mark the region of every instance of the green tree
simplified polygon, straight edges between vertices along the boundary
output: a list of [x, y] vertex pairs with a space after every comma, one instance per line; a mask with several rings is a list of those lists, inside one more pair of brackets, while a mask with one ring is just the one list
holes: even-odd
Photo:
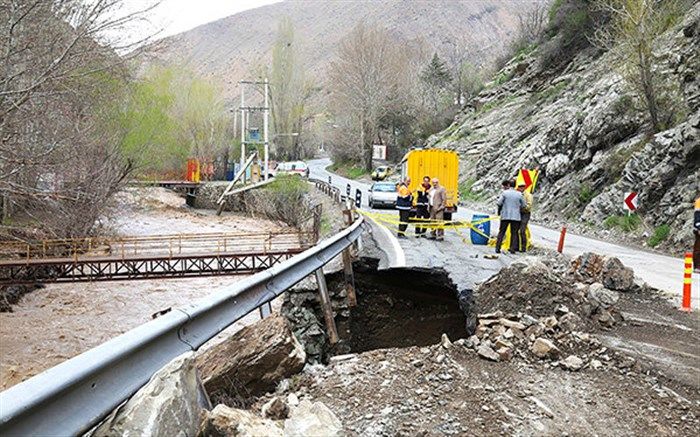
[[609, 50], [617, 62], [619, 71], [634, 94], [643, 104], [653, 131], [657, 132], [668, 127], [669, 122], [674, 116], [678, 99], [668, 99], [668, 95], [673, 93], [674, 86], [663, 73], [660, 67], [660, 56], [654, 53], [654, 41], [674, 24], [686, 2], [682, 0], [657, 1], [653, 0], [597, 0], [598, 8], [610, 17], [610, 23], [596, 31], [595, 38], [597, 44]]
[[435, 52], [430, 62], [427, 66], [426, 66], [421, 75], [421, 80], [430, 87], [440, 90], [444, 89], [450, 85], [451, 81], [451, 76], [444, 62], [439, 57]]

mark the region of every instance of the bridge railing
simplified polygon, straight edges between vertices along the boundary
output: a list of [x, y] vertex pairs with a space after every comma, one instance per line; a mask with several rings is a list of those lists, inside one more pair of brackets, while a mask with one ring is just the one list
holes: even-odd
[[307, 250], [269, 269], [251, 276], [190, 306], [175, 310], [123, 334], [0, 393], [0, 435], [76, 435], [86, 432], [132, 395], [149, 380], [151, 376], [171, 360], [184, 352], [196, 350], [206, 342], [249, 313], [273, 300], [287, 289], [321, 268], [359, 238], [362, 231], [362, 218], [358, 218], [350, 227]]
[[0, 260], [67, 258], [80, 259], [100, 257], [116, 257], [123, 258], [146, 255], [172, 256], [185, 254], [206, 253], [210, 254], [238, 252], [260, 252], [307, 248], [313, 244], [313, 232], [284, 231], [282, 232], [236, 233], [214, 233], [159, 235], [143, 237], [126, 237], [110, 238], [100, 237], [48, 240], [32, 242], [0, 241]]

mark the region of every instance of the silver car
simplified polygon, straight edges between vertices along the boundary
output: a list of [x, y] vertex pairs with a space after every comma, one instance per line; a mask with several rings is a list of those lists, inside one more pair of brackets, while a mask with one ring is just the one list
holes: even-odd
[[397, 197], [396, 184], [393, 182], [377, 182], [372, 185], [369, 191], [369, 195], [368, 200], [370, 208], [381, 207], [388, 207], [395, 208]]

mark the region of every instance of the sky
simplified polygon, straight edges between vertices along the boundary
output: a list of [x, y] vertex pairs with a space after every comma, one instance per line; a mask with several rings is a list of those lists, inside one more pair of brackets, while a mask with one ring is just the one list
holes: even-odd
[[[162, 30], [157, 37], [161, 38], [185, 31], [206, 23], [210, 22], [250, 9], [278, 2], [281, 0], [165, 0], [149, 14], [150, 24], [144, 23], [142, 27], [143, 36], [147, 36], [158, 30]], [[129, 8], [142, 8], [152, 3], [153, 0], [125, 0]]]

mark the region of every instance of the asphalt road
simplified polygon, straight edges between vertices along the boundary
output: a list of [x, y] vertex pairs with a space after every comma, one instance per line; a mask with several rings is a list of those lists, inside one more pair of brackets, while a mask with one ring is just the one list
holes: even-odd
[[[458, 286], [470, 288], [487, 278], [522, 255], [512, 256], [503, 253], [497, 261], [483, 258], [485, 254], [492, 253], [493, 249], [483, 246], [477, 246], [466, 243], [453, 232], [448, 232], [444, 243], [420, 239], [410, 238], [399, 240], [387, 228], [375, 224], [373, 228], [376, 238], [381, 244], [389, 260], [389, 266], [396, 267], [412, 266], [445, 268]], [[636, 275], [653, 287], [662, 290], [679, 306], [682, 293], [684, 260], [607, 242], [592, 238], [568, 233], [565, 240], [564, 253], [574, 257], [585, 252], [591, 252], [618, 257], [625, 265], [632, 268]], [[370, 183], [350, 180], [324, 170], [332, 163], [329, 158], [308, 161], [311, 177], [326, 180], [330, 177], [331, 183], [340, 188], [344, 193], [349, 183], [353, 197], [358, 189], [362, 191], [362, 209], [369, 210], [367, 200]], [[536, 225], [530, 225], [533, 241], [538, 246], [556, 249], [561, 231]], [[693, 279], [692, 308], [700, 308], [700, 275], [694, 274]], [[454, 218], [462, 220], [470, 220], [473, 214], [482, 212], [460, 208]], [[397, 215], [396, 210], [375, 210], [370, 211]], [[497, 222], [492, 222], [492, 234], [498, 230]], [[409, 227], [409, 236], [414, 231]]]

